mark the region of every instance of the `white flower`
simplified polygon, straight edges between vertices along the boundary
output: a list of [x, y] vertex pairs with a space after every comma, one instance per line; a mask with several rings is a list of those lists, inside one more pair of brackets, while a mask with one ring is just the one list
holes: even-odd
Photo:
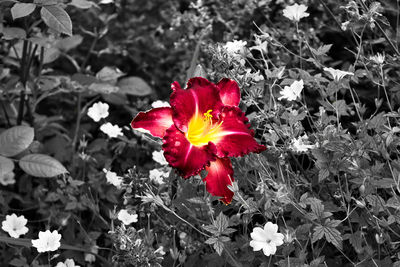
[[246, 47], [247, 43], [246, 41], [239, 40], [235, 40], [232, 42], [230, 41], [225, 44], [224, 47], [230, 55], [231, 54], [240, 54], [244, 55], [246, 51]]
[[118, 188], [120, 188], [123, 181], [123, 177], [117, 175], [117, 173], [104, 169], [103, 168], [103, 173], [104, 171], [108, 183], [109, 183], [117, 187]]
[[96, 122], [100, 121], [100, 119], [108, 117], [109, 113], [109, 106], [107, 103], [97, 102], [98, 103], [94, 103], [88, 110], [87, 115], [91, 118]]
[[80, 267], [79, 265], [75, 265], [75, 263], [73, 259], [66, 259], [64, 263], [60, 262], [58, 262], [58, 264], [54, 267]]
[[309, 149], [312, 149], [316, 146], [314, 145], [305, 144], [308, 143], [308, 136], [306, 135], [303, 136], [292, 140], [291, 148], [296, 152], [305, 152]]
[[286, 99], [289, 101], [293, 101], [300, 97], [301, 95], [301, 93], [304, 87], [304, 83], [303, 80], [299, 80], [301, 81], [295, 81], [289, 86], [285, 86], [283, 90], [280, 93], [282, 96], [277, 99], [279, 100]]
[[2, 222], [2, 229], [6, 232], [12, 237], [14, 238], [18, 238], [22, 235], [26, 234], [29, 230], [26, 226], [27, 222], [27, 220], [23, 215], [19, 216], [13, 213], [14, 214], [8, 215], [7, 214], [5, 221]]
[[128, 225], [130, 224], [138, 221], [138, 215], [136, 214], [131, 214], [125, 209], [121, 209], [118, 214], [118, 219], [124, 223], [122, 224]]
[[308, 7], [302, 4], [301, 5], [295, 4], [291, 6], [287, 6], [283, 11], [283, 16], [293, 21], [298, 22], [303, 18], [309, 16], [309, 13], [305, 12], [306, 11]]
[[153, 160], [161, 165], [168, 165], [168, 163], [165, 158], [164, 155], [164, 154], [162, 150], [160, 151], [154, 151], [152, 152], [152, 156]]
[[157, 169], [150, 170], [149, 175], [150, 180], [153, 181], [158, 184], [164, 184], [164, 178], [168, 178], [170, 172], [170, 168], [169, 167], [167, 171], [164, 171]]
[[31, 241], [33, 246], [36, 247], [39, 253], [50, 251], [56, 251], [61, 245], [60, 241], [61, 239], [61, 234], [59, 234], [57, 230], [52, 231], [51, 233], [49, 229], [44, 232], [40, 231], [38, 237], [39, 235], [39, 239], [36, 239]]
[[5, 186], [13, 184], [15, 184], [16, 181], [14, 177], [15, 177], [15, 173], [11, 171], [11, 172], [4, 174], [1, 176], [0, 177], [0, 184], [4, 185]]
[[378, 54], [374, 56], [370, 56], [370, 60], [379, 65], [382, 65], [384, 63], [385, 59], [385, 55], [380, 53], [376, 53]]
[[[96, 261], [96, 259], [95, 255], [94, 255], [90, 253], [85, 253], [84, 260], [87, 262], [91, 263]], [[98, 252], [98, 247], [97, 245], [93, 245], [92, 247], [91, 245], [90, 251], [95, 254], [99, 253]]]
[[324, 72], [325, 71], [329, 73], [333, 76], [334, 81], [339, 82], [344, 76], [349, 75], [354, 75], [354, 73], [350, 72], [343, 71], [339, 70], [329, 67], [330, 68], [324, 68]]
[[158, 253], [162, 255], [162, 256], [166, 254], [165, 250], [164, 252], [164, 248], [165, 247], [161, 246], [159, 248], [154, 251], [154, 253]]
[[255, 227], [250, 235], [253, 240], [249, 242], [254, 251], [258, 251], [262, 249], [264, 254], [267, 256], [274, 255], [276, 252], [276, 247], [283, 244], [284, 235], [278, 232], [278, 225], [274, 224], [270, 222], [267, 222], [263, 229], [259, 227]]
[[122, 129], [117, 125], [112, 125], [112, 124], [108, 122], [104, 124], [100, 127], [100, 130], [106, 134], [111, 138], [115, 138], [121, 135], [122, 137]]
[[170, 107], [170, 104], [169, 103], [165, 101], [158, 100], [156, 101], [155, 101], [150, 105], [154, 108], [166, 107]]

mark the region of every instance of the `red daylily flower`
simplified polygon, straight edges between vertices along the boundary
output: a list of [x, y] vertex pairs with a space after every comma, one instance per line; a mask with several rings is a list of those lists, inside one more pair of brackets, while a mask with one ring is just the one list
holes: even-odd
[[254, 131], [249, 129], [248, 120], [238, 106], [240, 101], [240, 89], [235, 81], [224, 78], [215, 85], [202, 77], [196, 77], [189, 80], [186, 89], [182, 89], [178, 83], [174, 82], [171, 86], [173, 91], [170, 97], [171, 107], [154, 108], [146, 112], [140, 112], [133, 120], [131, 124], [133, 129], [144, 131], [162, 139], [164, 155], [171, 166], [177, 169], [178, 173], [185, 179], [196, 174], [205, 169], [208, 173], [204, 180], [208, 192], [216, 196], [220, 196], [222, 201], [226, 204], [230, 203], [234, 193], [228, 189], [227, 185], [231, 185], [233, 180], [233, 169], [229, 157], [236, 157], [245, 155], [251, 152], [258, 153], [266, 149], [264, 145], [259, 145], [254, 138]]

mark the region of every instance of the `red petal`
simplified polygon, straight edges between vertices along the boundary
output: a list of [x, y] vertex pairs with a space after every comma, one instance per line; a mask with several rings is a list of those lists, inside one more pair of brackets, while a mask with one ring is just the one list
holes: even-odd
[[215, 161], [211, 162], [210, 166], [205, 168], [208, 172], [207, 176], [203, 180], [206, 184], [206, 189], [211, 195], [223, 197], [220, 200], [224, 202], [225, 204], [229, 204], [232, 200], [234, 194], [227, 186], [232, 184], [232, 181], [234, 181], [233, 174], [233, 170], [231, 162], [229, 158], [219, 158]]
[[133, 119], [130, 126], [134, 129], [147, 131], [154, 136], [163, 138], [166, 130], [173, 124], [172, 117], [172, 109], [168, 107], [162, 107], [160, 108], [155, 108], [145, 112], [141, 112], [137, 114], [137, 116]]
[[212, 110], [211, 114], [214, 118], [218, 116], [223, 106], [216, 85], [201, 77], [195, 77], [188, 81], [186, 90], [181, 89], [179, 85], [175, 81], [172, 85], [173, 91], [169, 100], [173, 110], [173, 121], [178, 128], [184, 132], [187, 132], [189, 121], [196, 115], [202, 115], [209, 110]]
[[252, 152], [258, 153], [264, 151], [266, 147], [258, 144], [254, 138], [254, 131], [249, 129], [248, 119], [247, 119], [242, 111], [237, 107], [229, 106], [225, 106], [220, 115], [220, 121], [223, 121], [218, 132], [215, 135], [216, 139], [212, 142], [217, 146], [217, 157], [233, 157], [242, 156]]
[[218, 89], [219, 87], [219, 91], [220, 97], [224, 105], [237, 106], [239, 105], [240, 101], [240, 90], [238, 84], [233, 80], [225, 78], [221, 79], [217, 84]]
[[216, 146], [211, 142], [206, 145], [201, 147], [197, 147], [191, 144], [187, 139], [184, 133], [183, 133], [174, 125], [166, 130], [166, 133], [163, 139], [163, 145], [164, 155], [169, 164], [177, 169], [180, 174], [184, 179], [197, 174], [207, 166], [210, 162], [215, 160]]

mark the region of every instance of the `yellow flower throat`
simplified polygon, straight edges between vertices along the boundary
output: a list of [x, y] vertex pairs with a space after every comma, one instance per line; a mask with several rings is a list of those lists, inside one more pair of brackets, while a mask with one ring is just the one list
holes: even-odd
[[218, 134], [220, 130], [220, 126], [222, 125], [222, 120], [221, 122], [213, 123], [213, 117], [211, 114], [212, 110], [208, 110], [207, 112], [202, 115], [196, 113], [192, 118], [189, 123], [188, 132], [187, 130], [186, 136], [190, 143], [195, 146], [202, 146], [207, 145], [209, 141], [217, 142], [219, 139]]

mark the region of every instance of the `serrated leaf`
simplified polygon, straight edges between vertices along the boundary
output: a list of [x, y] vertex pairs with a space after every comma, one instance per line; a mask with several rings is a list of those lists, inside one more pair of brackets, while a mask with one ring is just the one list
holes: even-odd
[[0, 157], [0, 177], [3, 177], [4, 175], [13, 171], [15, 167], [14, 163], [11, 159], [1, 156]]
[[342, 249], [342, 238], [341, 234], [336, 228], [328, 227], [324, 227], [324, 231], [325, 237], [328, 242], [332, 244], [336, 247]]
[[223, 251], [224, 247], [223, 243], [221, 241], [217, 240], [217, 242], [215, 242], [213, 246], [216, 251], [217, 252], [219, 256], [221, 256]]
[[204, 241], [205, 243], [211, 245], [217, 242], [218, 239], [216, 237], [212, 237]]
[[16, 155], [20, 153], [30, 146], [34, 138], [34, 129], [30, 127], [26, 126], [15, 126], [6, 130], [0, 134], [0, 154], [7, 157], [11, 157]]
[[63, 33], [72, 36], [72, 23], [70, 18], [68, 14], [64, 9], [59, 6], [55, 5], [50, 5], [52, 6], [43, 6], [41, 9], [40, 14], [41, 12], [41, 17], [47, 26], [60, 33]]
[[144, 96], [148, 95], [152, 93], [152, 89], [151, 88], [142, 78], [138, 77], [128, 77], [120, 80], [117, 85], [120, 89], [120, 92], [125, 94], [137, 96]]
[[217, 217], [215, 222], [214, 223], [215, 226], [221, 234], [227, 227], [228, 229], [228, 217], [226, 216], [221, 212], [220, 213]]
[[319, 225], [315, 227], [314, 230], [312, 238], [312, 242], [314, 243], [319, 240], [323, 238], [324, 236], [324, 227], [321, 225]]
[[328, 242], [341, 249], [342, 249], [342, 240], [343, 240], [340, 232], [335, 228], [327, 226], [318, 225], [314, 228], [314, 232], [312, 237], [312, 241], [313, 243], [323, 238], [325, 238]]
[[357, 253], [361, 253], [363, 252], [362, 239], [362, 233], [359, 231], [356, 232], [352, 234], [351, 235], [349, 239], [350, 244], [351, 244]]
[[35, 4], [31, 3], [16, 3], [11, 9], [11, 13], [14, 20], [19, 18], [27, 16], [33, 12], [35, 10], [36, 6]]
[[46, 155], [40, 154], [30, 154], [21, 158], [19, 162], [19, 166], [28, 174], [37, 177], [45, 177], [47, 178], [57, 176], [63, 174], [68, 173], [67, 169], [57, 160], [52, 157]]

